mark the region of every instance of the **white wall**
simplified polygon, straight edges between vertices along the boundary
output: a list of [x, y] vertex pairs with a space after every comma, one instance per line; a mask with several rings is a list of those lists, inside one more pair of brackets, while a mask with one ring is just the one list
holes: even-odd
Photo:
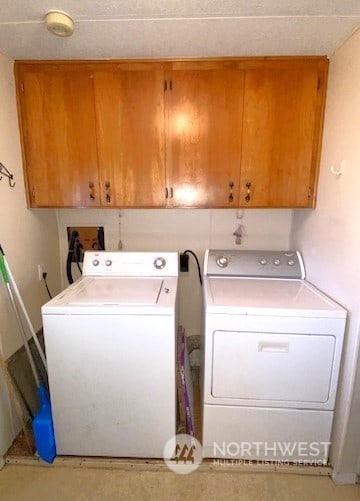
[[[349, 313], [343, 359], [341, 382], [339, 388], [331, 456], [335, 471], [340, 479], [353, 478], [356, 471], [356, 464], [360, 451], [360, 373], [355, 371], [358, 364], [360, 305], [360, 151], [359, 133], [360, 129], [360, 32], [358, 32], [331, 56], [320, 176], [316, 211], [294, 211], [292, 246], [300, 249], [303, 253], [307, 270], [307, 278], [347, 308]], [[346, 161], [343, 176], [335, 177], [330, 171], [331, 165], [339, 168], [342, 160]]]
[[[120, 238], [123, 245], [123, 251], [144, 250], [183, 251], [189, 248], [196, 253], [202, 267], [205, 248], [277, 249], [288, 249], [292, 215], [292, 210], [254, 210], [238, 211], [234, 210], [160, 209], [154, 210], [58, 210], [59, 232], [62, 265], [63, 285], [67, 286], [65, 270], [67, 250], [67, 238], [66, 227], [80, 225], [105, 225], [105, 244], [107, 250], [117, 250]], [[202, 292], [198, 280], [196, 264], [190, 255], [190, 272], [180, 274], [180, 321], [189, 336], [201, 333], [201, 325]], [[244, 226], [244, 235], [241, 246], [235, 246], [235, 238], [232, 234], [240, 223]], [[73, 267], [75, 279], [77, 267]], [[241, 220], [236, 218], [243, 215]]]
[[[58, 238], [56, 216], [54, 210], [31, 211], [26, 208], [26, 204], [17, 116], [15, 88], [13, 73], [13, 62], [0, 55], [0, 161], [14, 175], [15, 187], [11, 189], [5, 176], [0, 182], [0, 241], [34, 327], [37, 331], [41, 326], [40, 306], [47, 300], [47, 294], [43, 284], [38, 281], [37, 263], [44, 263], [48, 272], [49, 284], [54, 293], [59, 291], [60, 287]], [[6, 359], [19, 348], [22, 344], [2, 279], [0, 279], [0, 349]], [[14, 431], [4, 381], [0, 378], [0, 456], [4, 453], [12, 440]]]
[[[27, 210], [23, 177], [12, 62], [0, 54], [0, 161], [14, 174], [15, 188], [11, 189], [6, 179], [0, 180], [0, 243], [3, 247], [35, 330], [41, 327], [40, 307], [48, 299], [43, 283], [38, 281], [37, 263], [43, 264], [46, 269], [50, 288], [54, 294], [67, 285], [64, 271], [67, 246], [66, 225], [104, 225], [107, 250], [117, 250], [120, 237], [125, 250], [178, 250], [191, 249], [196, 252], [202, 264], [205, 249], [209, 247], [218, 248], [236, 248], [232, 234], [240, 222], [244, 225], [244, 236], [241, 248], [270, 248], [277, 249], [288, 248], [292, 214], [290, 210], [253, 211], [211, 210], [106, 210], [99, 211], [85, 210], [32, 210]], [[195, 263], [190, 256], [190, 273], [182, 275], [180, 281], [180, 319], [189, 334], [199, 334], [201, 327], [201, 291], [198, 281]], [[0, 281], [0, 348], [6, 359], [22, 345], [4, 287]], [[0, 378], [0, 458], [13, 438], [14, 431], [5, 384]], [[59, 260], [64, 282], [60, 285]], [[236, 217], [243, 214], [241, 221]], [[59, 240], [61, 258], [59, 259]]]

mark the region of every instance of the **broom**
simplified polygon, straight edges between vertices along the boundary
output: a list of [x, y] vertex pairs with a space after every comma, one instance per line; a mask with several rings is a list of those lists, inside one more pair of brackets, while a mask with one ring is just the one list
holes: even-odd
[[11, 284], [17, 300], [21, 308], [28, 326], [34, 342], [42, 362], [47, 373], [47, 365], [44, 351], [43, 351], [37, 336], [33, 327], [18, 289], [16, 283], [9, 266], [6, 259], [5, 254], [1, 245], [0, 246], [0, 252], [3, 256], [5, 267], [9, 280]]
[[12, 291], [5, 263], [3, 250], [0, 245], [0, 269], [19, 328], [24, 345], [37, 388], [40, 402], [40, 410], [35, 416], [32, 424], [36, 446], [40, 458], [49, 463], [53, 461], [56, 455], [56, 450], [50, 401], [45, 385], [41, 383], [36, 368], [30, 349], [18, 309]]

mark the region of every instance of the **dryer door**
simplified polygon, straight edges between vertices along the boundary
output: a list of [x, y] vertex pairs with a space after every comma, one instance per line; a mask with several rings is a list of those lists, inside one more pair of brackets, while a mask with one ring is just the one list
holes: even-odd
[[250, 405], [287, 406], [290, 402], [294, 405], [313, 404], [314, 408], [321, 407], [329, 400], [332, 373], [336, 340], [333, 335], [293, 334], [277, 334], [265, 332], [252, 332], [222, 331], [218, 330], [213, 333], [212, 379], [211, 392], [213, 397], [224, 403], [224, 400], [235, 405]]

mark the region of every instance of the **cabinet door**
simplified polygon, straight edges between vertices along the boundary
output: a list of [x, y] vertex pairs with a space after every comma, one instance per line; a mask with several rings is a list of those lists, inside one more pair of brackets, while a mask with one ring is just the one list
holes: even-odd
[[314, 192], [318, 162], [318, 153], [324, 93], [324, 74], [320, 77], [316, 64], [301, 64], [291, 65], [281, 64], [278, 68], [273, 66], [246, 71], [244, 93], [244, 114], [240, 196], [239, 205], [245, 207], [312, 207]]
[[132, 69], [122, 69], [116, 66], [103, 71], [98, 69], [95, 73], [95, 94], [101, 194], [102, 205], [124, 207], [165, 207], [165, 192], [164, 85], [164, 74], [163, 70], [137, 69], [135, 62]]
[[100, 205], [99, 199], [93, 85], [93, 78], [91, 72], [78, 70], [65, 65], [53, 65], [49, 66], [25, 67], [23, 71], [19, 70], [18, 78], [22, 128], [23, 152], [29, 196], [28, 200], [31, 207], [91, 207]]
[[238, 199], [241, 145], [244, 73], [238, 69], [208, 69], [176, 70], [171, 73], [167, 92], [165, 93], [169, 107], [169, 145], [167, 166], [169, 170], [170, 204], [175, 207], [235, 207]]

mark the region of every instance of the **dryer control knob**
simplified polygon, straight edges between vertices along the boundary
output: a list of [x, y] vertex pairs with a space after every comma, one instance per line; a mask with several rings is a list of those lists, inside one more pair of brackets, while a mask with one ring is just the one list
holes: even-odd
[[92, 261], [93, 266], [98, 266], [99, 264], [99, 260], [95, 259]]
[[165, 259], [161, 257], [157, 257], [154, 261], [153, 263], [155, 268], [158, 269], [162, 269], [164, 268], [166, 264], [166, 260]]
[[278, 259], [276, 259], [275, 258], [274, 263], [276, 266], [280, 265], [280, 260]]
[[267, 262], [267, 259], [263, 258], [262, 257], [259, 261], [262, 266], [263, 264], [263, 266], [267, 264], [268, 260]]
[[290, 259], [288, 262], [289, 267], [290, 266], [293, 266], [295, 264], [294, 260]]
[[107, 266], [111, 266], [112, 265], [112, 261], [109, 259], [105, 261], [105, 265]]
[[216, 261], [217, 265], [221, 268], [223, 268], [227, 267], [229, 263], [229, 259], [225, 256], [221, 255], [223, 256], [219, 256]]

